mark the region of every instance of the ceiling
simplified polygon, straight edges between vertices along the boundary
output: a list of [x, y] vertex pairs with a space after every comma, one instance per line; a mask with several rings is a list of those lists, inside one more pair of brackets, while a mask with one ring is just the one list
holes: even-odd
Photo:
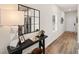
[[77, 4], [57, 4], [57, 6], [61, 8], [63, 11], [68, 12], [73, 11], [77, 11]]

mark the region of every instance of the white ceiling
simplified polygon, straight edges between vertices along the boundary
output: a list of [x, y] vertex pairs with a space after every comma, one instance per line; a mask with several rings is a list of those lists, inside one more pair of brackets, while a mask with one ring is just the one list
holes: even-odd
[[63, 11], [68, 12], [73, 11], [77, 11], [77, 4], [57, 4], [57, 6], [61, 8]]

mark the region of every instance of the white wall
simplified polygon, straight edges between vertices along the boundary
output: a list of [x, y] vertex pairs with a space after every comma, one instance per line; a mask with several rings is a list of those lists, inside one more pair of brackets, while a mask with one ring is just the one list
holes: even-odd
[[[45, 30], [46, 33], [44, 34], [48, 35], [48, 38], [46, 40], [46, 47], [60, 36], [65, 30], [65, 19], [63, 24], [60, 23], [61, 17], [65, 18], [63, 17], [65, 16], [64, 12], [55, 5], [41, 5], [37, 4], [39, 5], [27, 5], [25, 6], [29, 6], [34, 8], [39, 9], [41, 14], [40, 15], [41, 18], [40, 19], [41, 23], [40, 21], [41, 24], [40, 25], [41, 29]], [[57, 27], [57, 31], [53, 32], [52, 18], [53, 13], [55, 16], [56, 14]]]
[[77, 12], [78, 20], [78, 26], [77, 24], [78, 28], [77, 26], [78, 32], [77, 38], [78, 46], [78, 54], [79, 52], [79, 4], [77, 8], [78, 12], [77, 10], [78, 14]]
[[9, 27], [5, 26], [7, 27], [0, 27], [0, 53], [8, 53], [7, 48], [8, 43], [9, 45], [10, 39], [10, 32], [9, 34], [10, 30]]
[[[9, 26], [0, 26], [0, 53], [5, 53], [3, 54], [8, 53], [7, 48], [7, 47], [9, 44], [10, 43], [12, 34], [10, 30], [12, 28]], [[12, 5], [6, 4], [0, 4], [0, 11], [2, 9], [3, 10], [7, 9], [8, 10], [17, 10], [17, 5], [11, 4]], [[1, 17], [0, 19], [1, 21]], [[1, 25], [1, 24], [0, 23], [0, 25]]]
[[6, 10], [4, 9], [9, 10], [18, 10], [18, 8], [17, 4], [0, 4], [0, 9]]
[[[29, 6], [40, 10], [40, 13], [42, 13], [40, 15], [41, 18], [40, 18], [40, 27], [41, 27], [41, 29], [45, 30], [46, 33], [45, 34], [49, 37], [46, 39], [46, 48], [50, 44], [55, 40], [65, 31], [65, 28], [64, 27], [65, 27], [65, 20], [64, 20], [64, 23], [62, 24], [60, 22], [62, 16], [64, 18], [64, 12], [59, 8], [56, 5], [26, 5], [26, 6]], [[57, 22], [56, 23], [57, 23], [57, 30], [55, 32], [53, 32], [53, 25], [52, 25], [52, 15], [54, 14], [54, 15], [56, 15], [56, 20]], [[38, 44], [36, 44], [29, 48], [24, 50], [23, 53], [27, 53], [28, 51], [30, 51], [35, 48], [34, 47], [38, 47]], [[5, 46], [6, 49], [6, 46], [7, 44], [3, 43], [5, 39], [6, 40], [7, 39], [7, 41], [6, 42], [10, 42], [8, 40], [10, 40], [10, 38], [8, 39], [8, 37], [7, 37], [7, 33], [5, 32], [6, 33], [6, 35], [5, 35], [6, 39], [3, 38], [3, 37], [0, 37], [0, 40], [2, 39], [4, 39], [2, 40], [3, 46]], [[0, 53], [7, 53], [7, 50], [3, 48], [0, 47], [1, 50], [0, 51], [2, 51], [2, 52], [0, 52]], [[31, 34], [26, 35], [26, 37], [33, 35], [33, 34], [35, 34], [35, 33], [31, 33]], [[6, 29], [5, 30], [1, 30], [0, 35], [4, 35], [4, 34], [1, 33], [2, 31], [5, 31]], [[2, 46], [2, 44], [1, 43], [0, 44]], [[2, 49], [4, 49], [3, 52]], [[0, 27], [1, 28], [1, 27]], [[8, 31], [7, 31], [8, 32]], [[9, 33], [10, 34], [10, 33]], [[0, 41], [1, 42], [1, 41]]]
[[77, 11], [73, 11], [75, 12], [68, 12], [65, 14], [66, 24], [66, 31], [75, 32], [76, 30], [76, 26], [75, 28], [74, 23], [76, 23]]

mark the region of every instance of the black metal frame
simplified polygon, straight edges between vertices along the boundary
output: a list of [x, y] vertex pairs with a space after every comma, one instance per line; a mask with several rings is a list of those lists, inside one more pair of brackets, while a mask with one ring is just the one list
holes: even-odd
[[[28, 32], [28, 30], [27, 30], [28, 29], [28, 26], [26, 24], [24, 24], [24, 28], [25, 30], [24, 30], [24, 34], [33, 33], [33, 32], [36, 32], [35, 27], [36, 24], [35, 24], [35, 18], [37, 18], [35, 15], [35, 11], [38, 11], [39, 12], [39, 17], [38, 18], [39, 18], [39, 28], [38, 31], [40, 31], [40, 10], [36, 9], [21, 4], [18, 4], [18, 11], [20, 11], [20, 6], [25, 7], [28, 11], [29, 9], [33, 9], [34, 10], [34, 16], [31, 17], [34, 17], [34, 31], [32, 32], [30, 31], [30, 32]], [[30, 16], [28, 15], [29, 13], [27, 12], [27, 18]], [[25, 28], [25, 26], [27, 26], [27, 29]], [[30, 26], [30, 29], [31, 29], [31, 26]], [[27, 30], [27, 33], [26, 33], [26, 30]], [[32, 24], [29, 24], [32, 25]], [[27, 19], [28, 20], [28, 19]]]

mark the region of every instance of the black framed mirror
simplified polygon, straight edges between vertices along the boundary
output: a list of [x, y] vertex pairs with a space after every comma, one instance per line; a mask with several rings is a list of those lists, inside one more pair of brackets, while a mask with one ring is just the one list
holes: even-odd
[[24, 34], [35, 32], [40, 30], [40, 10], [29, 7], [26, 6], [21, 4], [18, 4], [18, 11], [23, 11], [24, 13], [24, 23], [23, 27], [24, 27], [22, 31], [23, 31]]

